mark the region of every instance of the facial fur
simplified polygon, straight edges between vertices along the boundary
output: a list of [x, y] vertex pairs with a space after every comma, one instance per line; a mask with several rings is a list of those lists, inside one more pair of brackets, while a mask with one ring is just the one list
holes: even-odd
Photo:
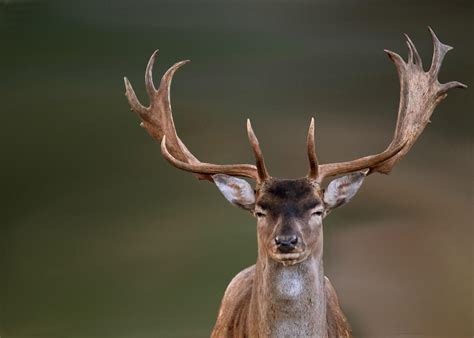
[[[290, 265], [298, 263], [304, 260], [311, 254], [322, 250], [322, 221], [324, 210], [324, 204], [321, 192], [318, 185], [308, 179], [287, 180], [271, 179], [258, 188], [256, 195], [256, 202], [254, 211], [257, 221], [258, 241], [267, 256], [286, 265]], [[281, 247], [276, 243], [276, 238], [295, 238], [296, 235], [296, 244], [287, 252], [282, 252]]]

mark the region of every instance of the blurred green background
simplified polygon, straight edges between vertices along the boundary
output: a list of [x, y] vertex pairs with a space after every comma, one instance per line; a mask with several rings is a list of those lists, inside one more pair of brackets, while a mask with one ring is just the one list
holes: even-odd
[[[441, 40], [457, 48], [447, 56], [440, 81], [458, 80], [473, 85], [473, 1], [260, 1], [123, 1], [0, 1], [1, 182], [0, 337], [125, 337], [206, 337], [212, 329], [223, 292], [233, 275], [256, 260], [255, 222], [248, 214], [228, 205], [214, 186], [170, 167], [162, 158], [158, 146], [139, 126], [139, 119], [130, 111], [124, 95], [123, 76], [127, 74], [143, 103], [147, 103], [143, 80], [145, 65], [154, 48], [161, 51], [154, 73], [157, 80], [174, 61], [192, 59], [175, 77], [172, 92], [175, 121], [182, 138], [201, 160], [220, 163], [253, 162], [245, 131], [245, 118], [251, 117], [273, 176], [297, 177], [306, 173], [305, 136], [310, 117], [316, 116], [318, 149], [322, 162], [345, 160], [382, 150], [390, 140], [395, 123], [399, 89], [395, 68], [383, 53], [384, 47], [407, 55], [401, 32], [410, 33], [428, 67], [433, 47], [426, 26], [431, 24]], [[388, 177], [371, 175], [355, 200], [325, 220], [325, 266], [357, 337], [473, 337], [473, 324], [472, 101], [472, 91], [453, 90], [448, 99], [437, 108], [430, 125], [410, 153]]]

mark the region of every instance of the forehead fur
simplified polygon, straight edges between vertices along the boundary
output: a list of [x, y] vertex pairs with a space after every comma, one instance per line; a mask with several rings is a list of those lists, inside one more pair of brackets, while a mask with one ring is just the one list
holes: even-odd
[[296, 211], [303, 211], [314, 207], [322, 203], [321, 197], [319, 196], [317, 187], [309, 179], [304, 178], [302, 179], [273, 179], [265, 183], [259, 190], [257, 204], [262, 208], [274, 212], [282, 212], [290, 208]]

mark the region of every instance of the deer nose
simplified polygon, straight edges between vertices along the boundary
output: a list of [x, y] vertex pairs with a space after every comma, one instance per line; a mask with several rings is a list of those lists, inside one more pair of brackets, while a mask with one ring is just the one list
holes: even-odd
[[288, 253], [294, 250], [298, 242], [298, 237], [295, 235], [289, 235], [285, 236], [277, 236], [275, 239], [275, 244], [276, 244], [279, 251], [283, 253]]

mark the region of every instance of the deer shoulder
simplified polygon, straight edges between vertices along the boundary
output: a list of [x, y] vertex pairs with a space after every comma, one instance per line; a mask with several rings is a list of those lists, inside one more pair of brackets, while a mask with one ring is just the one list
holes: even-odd
[[348, 338], [352, 336], [352, 331], [348, 322], [345, 316], [340, 307], [338, 299], [337, 294], [328, 277], [325, 276], [325, 289], [327, 305], [327, 321], [328, 337]]
[[215, 326], [211, 336], [212, 338], [229, 337], [243, 337], [247, 336], [247, 326], [249, 309], [255, 272], [255, 265], [253, 265], [243, 270], [234, 277], [227, 287], [223, 297]]

